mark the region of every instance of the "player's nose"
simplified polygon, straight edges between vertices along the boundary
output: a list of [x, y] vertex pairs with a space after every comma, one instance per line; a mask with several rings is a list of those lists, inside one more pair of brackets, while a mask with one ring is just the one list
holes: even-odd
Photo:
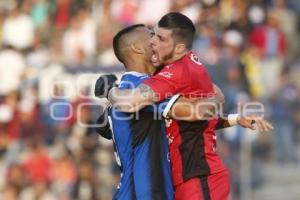
[[155, 47], [157, 43], [156, 42], [156, 36], [154, 36], [150, 39], [150, 43], [151, 47]]

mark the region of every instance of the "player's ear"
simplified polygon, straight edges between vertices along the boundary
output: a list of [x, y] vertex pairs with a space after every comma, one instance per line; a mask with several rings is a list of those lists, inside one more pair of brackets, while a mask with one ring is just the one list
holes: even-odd
[[144, 52], [144, 50], [141, 45], [140, 45], [136, 43], [137, 44], [131, 44], [130, 47], [133, 52], [139, 54], [143, 54]]
[[180, 44], [176, 44], [174, 51], [176, 54], [181, 54], [185, 52], [186, 50], [186, 45], [182, 43], [178, 43]]

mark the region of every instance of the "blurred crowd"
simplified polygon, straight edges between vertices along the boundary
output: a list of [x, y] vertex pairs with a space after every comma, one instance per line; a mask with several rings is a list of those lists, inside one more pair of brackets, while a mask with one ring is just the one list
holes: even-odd
[[111, 199], [112, 194], [118, 183], [120, 172], [115, 162], [111, 142], [100, 138], [95, 131], [93, 124], [102, 107], [97, 99], [92, 97], [92, 88], [96, 75], [109, 72], [121, 74], [124, 70], [113, 54], [112, 39], [115, 33], [123, 27], [136, 23], [144, 23], [152, 27], [166, 13], [170, 11], [182, 12], [193, 20], [197, 29], [197, 36], [194, 41], [193, 50], [208, 69], [213, 80], [223, 91], [226, 97], [225, 113], [237, 112], [247, 102], [261, 102], [264, 106], [265, 116], [274, 124], [275, 130], [270, 134], [251, 134], [237, 127], [228, 129], [219, 134], [219, 151], [231, 173], [232, 185], [232, 199], [239, 199], [241, 178], [239, 171], [241, 165], [240, 152], [243, 148], [242, 141], [247, 140], [251, 147], [251, 186], [255, 188], [264, 182], [261, 170], [261, 163], [273, 162], [280, 167], [287, 164], [298, 165], [299, 159], [300, 108], [300, 1], [296, 0], [106, 0], [0, 0], [0, 178], [0, 200], [30, 200], [34, 199], [47, 200], [57, 199], [64, 200], [74, 199], [83, 200], [104, 200]]

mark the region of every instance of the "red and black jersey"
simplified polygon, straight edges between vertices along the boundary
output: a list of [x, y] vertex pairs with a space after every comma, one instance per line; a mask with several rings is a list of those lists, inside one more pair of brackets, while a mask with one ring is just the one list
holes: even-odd
[[[167, 136], [169, 141], [170, 157], [172, 168], [172, 173], [174, 184], [176, 185], [186, 181], [191, 178], [196, 176], [213, 174], [225, 170], [224, 164], [216, 152], [216, 136], [214, 131], [218, 122], [218, 119], [211, 119], [194, 122], [190, 122], [175, 120], [170, 120], [167, 124]], [[181, 59], [171, 64], [164, 67], [159, 73], [144, 81], [144, 83], [150, 86], [159, 97], [162, 100], [168, 97], [179, 93], [186, 97], [208, 97], [214, 95], [213, 85], [207, 70], [198, 60], [198, 59], [193, 53], [189, 53]]]

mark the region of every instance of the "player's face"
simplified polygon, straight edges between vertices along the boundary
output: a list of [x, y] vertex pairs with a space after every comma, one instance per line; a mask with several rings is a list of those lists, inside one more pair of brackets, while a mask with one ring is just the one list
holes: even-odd
[[151, 46], [153, 50], [152, 62], [154, 66], [158, 66], [171, 63], [172, 58], [174, 53], [175, 46], [175, 42], [172, 36], [172, 31], [167, 29], [161, 28], [157, 26], [154, 29], [154, 34], [152, 38], [151, 39]]
[[153, 36], [153, 33], [149, 28], [145, 27], [143, 29], [142, 27], [141, 34], [141, 41], [143, 44], [144, 49], [146, 58], [148, 58], [146, 59], [150, 61], [148, 62], [151, 62], [151, 58], [153, 54], [153, 50], [152, 50], [150, 41], [152, 36]]

